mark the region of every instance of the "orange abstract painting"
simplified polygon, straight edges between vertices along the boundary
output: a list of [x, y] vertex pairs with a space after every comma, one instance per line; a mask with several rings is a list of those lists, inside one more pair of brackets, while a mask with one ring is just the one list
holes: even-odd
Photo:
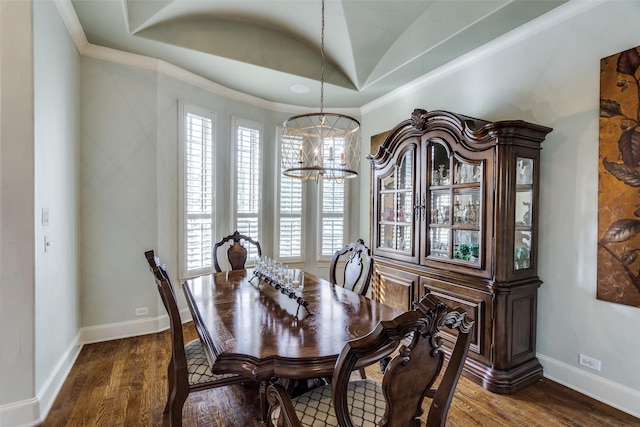
[[640, 121], [640, 46], [602, 59], [601, 64], [600, 103], [599, 178], [598, 199], [598, 245], [597, 298], [603, 300], [640, 307]]

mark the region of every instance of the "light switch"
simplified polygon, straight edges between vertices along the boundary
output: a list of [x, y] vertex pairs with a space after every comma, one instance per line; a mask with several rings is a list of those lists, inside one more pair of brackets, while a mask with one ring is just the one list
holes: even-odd
[[47, 208], [42, 208], [42, 226], [48, 226], [49, 224], [49, 209]]

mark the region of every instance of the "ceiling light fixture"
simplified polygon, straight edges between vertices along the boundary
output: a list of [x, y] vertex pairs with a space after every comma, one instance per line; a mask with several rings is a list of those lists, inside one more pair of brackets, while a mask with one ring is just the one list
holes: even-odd
[[300, 94], [304, 93], [308, 93], [310, 91], [310, 87], [306, 85], [302, 84], [295, 84], [290, 87], [290, 90], [295, 93], [300, 93]]
[[357, 177], [360, 157], [360, 123], [355, 119], [346, 115], [324, 112], [324, 69], [325, 65], [324, 48], [325, 18], [325, 0], [322, 0], [321, 65], [320, 112], [299, 115], [291, 117], [284, 122], [281, 143], [281, 164], [284, 176], [302, 179], [304, 183], [311, 179], [317, 182], [322, 179], [328, 179], [340, 182], [347, 178]]

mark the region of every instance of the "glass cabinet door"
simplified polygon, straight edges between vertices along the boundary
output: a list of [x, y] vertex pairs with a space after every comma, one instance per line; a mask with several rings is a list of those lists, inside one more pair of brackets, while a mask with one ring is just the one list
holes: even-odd
[[413, 227], [414, 203], [413, 199], [414, 191], [414, 161], [415, 151], [411, 149], [404, 153], [398, 164], [393, 167], [390, 173], [380, 179], [378, 207], [378, 247], [386, 248], [397, 251], [411, 253], [414, 232]]
[[429, 147], [429, 222], [427, 258], [434, 259], [447, 259], [476, 265], [480, 264], [481, 243], [480, 227], [482, 216], [481, 196], [483, 173], [482, 163], [470, 161], [449, 155], [447, 150], [442, 144], [432, 143]]
[[533, 190], [534, 160], [530, 158], [517, 157], [515, 166], [516, 186], [515, 215], [514, 258], [514, 269], [519, 270], [526, 269], [531, 267], [532, 218], [533, 204]]

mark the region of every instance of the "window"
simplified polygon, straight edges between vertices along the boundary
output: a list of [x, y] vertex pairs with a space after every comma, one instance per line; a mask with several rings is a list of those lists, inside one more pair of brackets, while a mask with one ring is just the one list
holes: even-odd
[[[281, 162], [277, 162], [281, 165], [277, 168], [278, 196], [278, 202], [276, 216], [276, 255], [278, 259], [288, 262], [304, 261], [304, 218], [309, 217], [309, 212], [305, 210], [305, 185], [302, 180], [283, 176]], [[329, 261], [337, 250], [341, 249], [344, 245], [346, 230], [345, 206], [346, 202], [346, 185], [345, 181], [338, 182], [331, 180], [321, 180], [315, 185], [318, 195], [318, 218], [316, 258], [321, 261]], [[324, 156], [329, 158], [333, 154], [329, 150], [336, 149], [341, 152], [341, 140], [335, 139], [324, 145]], [[285, 147], [298, 152], [302, 143], [290, 140], [285, 144], [281, 144], [281, 149]], [[281, 129], [278, 129], [277, 141], [282, 141]]]
[[344, 238], [346, 234], [345, 219], [345, 213], [346, 183], [329, 180], [322, 180], [319, 184], [319, 213], [318, 260], [330, 260], [334, 253], [345, 245]]
[[[282, 169], [280, 161], [280, 150], [278, 150], [278, 166], [276, 169], [278, 188], [278, 202], [276, 206], [276, 257], [283, 262], [300, 262], [304, 261], [303, 247], [304, 247], [303, 223], [304, 189], [302, 181], [299, 179], [287, 177], [282, 174]], [[281, 128], [278, 128], [277, 141], [281, 141]], [[294, 147], [300, 144], [284, 144], [280, 147]]]
[[211, 272], [212, 260], [212, 241], [214, 221], [214, 201], [213, 196], [214, 180], [214, 171], [213, 167], [214, 149], [213, 137], [214, 113], [180, 102], [179, 107], [180, 157], [179, 170], [181, 183], [180, 196], [182, 207], [179, 214], [182, 227], [180, 227], [180, 269], [181, 279]]
[[[235, 197], [234, 210], [235, 228], [241, 234], [247, 235], [260, 242], [260, 219], [262, 183], [262, 168], [261, 145], [262, 125], [246, 120], [233, 118], [233, 127], [235, 138], [234, 162], [235, 168], [235, 178], [232, 193]], [[248, 265], [250, 265], [257, 254], [254, 247], [247, 247], [248, 253]]]

